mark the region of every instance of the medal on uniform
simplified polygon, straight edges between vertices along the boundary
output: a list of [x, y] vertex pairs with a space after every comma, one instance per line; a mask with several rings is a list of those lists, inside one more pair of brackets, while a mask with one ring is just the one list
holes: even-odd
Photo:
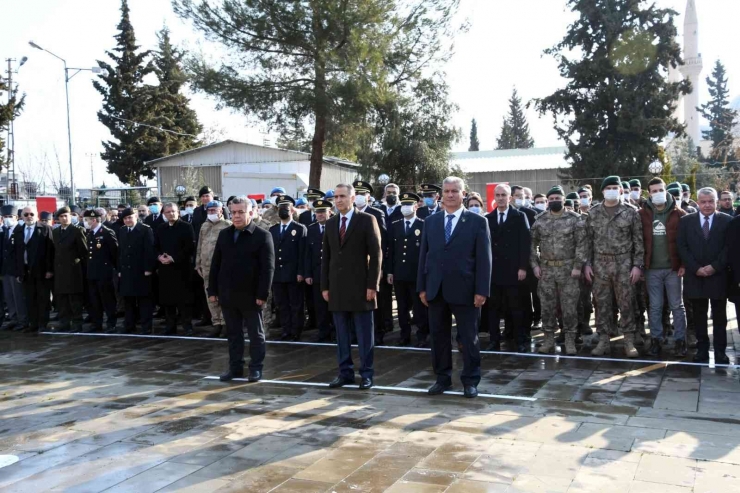
[[292, 230], [291, 233], [292, 236], [295, 236], [296, 234], [296, 230]]
[[420, 237], [421, 231], [419, 229], [416, 229], [414, 234], [418, 237], [419, 235]]
[[101, 243], [97, 243], [96, 247], [99, 249], [102, 247]]

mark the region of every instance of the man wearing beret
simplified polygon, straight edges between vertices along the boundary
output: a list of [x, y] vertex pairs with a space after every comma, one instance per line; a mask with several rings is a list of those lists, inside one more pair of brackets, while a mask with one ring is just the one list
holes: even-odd
[[71, 330], [75, 332], [82, 332], [82, 316], [84, 297], [85, 274], [87, 262], [87, 248], [84, 230], [72, 224], [72, 214], [69, 207], [63, 207], [56, 212], [61, 226], [53, 230], [52, 235], [54, 246], [54, 290], [55, 302], [59, 312], [60, 325], [55, 331], [65, 332]]
[[630, 188], [629, 197], [629, 203], [638, 208], [638, 209], [643, 207], [645, 203], [645, 199], [642, 197], [641, 190], [641, 183], [639, 179], [631, 179], [628, 183]]
[[103, 224], [105, 218], [98, 209], [86, 211], [83, 216], [87, 230], [87, 245], [88, 249], [87, 278], [90, 314], [93, 325], [92, 331], [102, 332], [104, 312], [107, 318], [106, 333], [113, 333], [116, 329], [116, 294], [113, 279], [113, 274], [118, 262], [118, 242], [115, 232]]
[[593, 295], [597, 310], [596, 317], [599, 340], [597, 347], [592, 350], [592, 356], [602, 356], [610, 352], [609, 324], [614, 311], [613, 301], [615, 298], [619, 308], [621, 326], [624, 337], [625, 356], [633, 358], [640, 355], [634, 346], [635, 314], [633, 290], [643, 273], [644, 267], [644, 250], [641, 220], [636, 207], [620, 202], [621, 179], [617, 176], [609, 176], [603, 180], [601, 188], [605, 200], [591, 209], [586, 220], [590, 252], [590, 259], [585, 268], [586, 281], [593, 283]]
[[151, 334], [152, 328], [153, 302], [152, 298], [153, 288], [152, 280], [156, 262], [153, 231], [150, 227], [138, 222], [135, 209], [127, 208], [121, 213], [124, 225], [120, 230], [118, 235], [119, 249], [119, 293], [124, 298], [125, 308], [125, 332], [134, 333], [137, 313], [141, 324], [141, 334]]

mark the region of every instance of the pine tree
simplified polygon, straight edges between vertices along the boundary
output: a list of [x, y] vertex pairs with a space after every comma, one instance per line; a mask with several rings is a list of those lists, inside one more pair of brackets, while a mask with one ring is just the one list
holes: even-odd
[[198, 121], [196, 113], [188, 105], [190, 100], [180, 92], [188, 79], [182, 68], [182, 63], [185, 53], [172, 45], [168, 28], [164, 27], [157, 34], [159, 42], [158, 49], [154, 54], [154, 70], [159, 82], [159, 86], [151, 88], [155, 94], [154, 100], [156, 104], [153, 123], [158, 127], [171, 132], [158, 132], [160, 149], [157, 150], [163, 156], [177, 153], [201, 145], [196, 136], [202, 132], [202, 126]]
[[115, 65], [102, 61], [97, 62], [103, 72], [93, 84], [96, 89], [103, 97], [103, 107], [98, 113], [99, 121], [108, 128], [114, 140], [103, 142], [104, 151], [100, 155], [108, 164], [108, 171], [117, 176], [123, 183], [139, 184], [142, 175], [148, 178], [154, 178], [154, 172], [143, 163], [161, 156], [160, 131], [144, 125], [152, 125], [156, 108], [156, 94], [151, 88], [144, 85], [143, 80], [145, 76], [153, 72], [154, 68], [148, 59], [150, 51], [140, 51], [135, 38], [134, 30], [129, 18], [129, 8], [126, 0], [121, 0], [121, 20], [117, 27], [119, 32], [115, 37], [117, 44], [113, 50], [105, 52]]
[[[0, 77], [0, 168], [4, 167], [9, 165], [10, 159], [9, 151], [5, 151], [6, 143], [4, 138], [9, 127], [12, 121], [19, 116], [23, 108], [25, 100], [25, 94], [18, 99], [18, 92], [17, 87], [14, 89], [8, 87], [8, 82]], [[5, 93], [10, 92], [10, 98], [8, 99]], [[10, 147], [10, 142], [6, 144]]]
[[[706, 80], [711, 98], [709, 102], [696, 109], [709, 121], [710, 129], [702, 132], [704, 138], [712, 142], [712, 149], [709, 157], [709, 161], [723, 167], [729, 162], [737, 160], [735, 152], [733, 130], [737, 122], [738, 111], [731, 108], [729, 102], [729, 93], [725, 68], [721, 62], [717, 59], [713, 72]], [[737, 163], [731, 163], [731, 167], [736, 169], [740, 167]]]
[[529, 127], [521, 103], [521, 99], [518, 95], [517, 90], [513, 89], [512, 95], [509, 101], [509, 114], [504, 120], [499, 138], [497, 140], [497, 149], [525, 149], [534, 147], [534, 140], [530, 137]]
[[472, 120], [470, 135], [470, 145], [468, 151], [479, 151], [479, 144], [477, 123], [474, 117]]

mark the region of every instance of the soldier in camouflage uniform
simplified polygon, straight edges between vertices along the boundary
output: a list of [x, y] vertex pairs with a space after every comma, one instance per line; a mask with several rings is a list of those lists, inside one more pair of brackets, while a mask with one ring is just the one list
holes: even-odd
[[[258, 209], [252, 209], [256, 211], [253, 220], [257, 226], [269, 232], [270, 227], [271, 227], [279, 222], [277, 211], [277, 207], [271, 206], [258, 215]], [[263, 323], [266, 329], [271, 328], [275, 321], [275, 316], [273, 312], [273, 302], [272, 289], [270, 289], [268, 293], [268, 298], [264, 304], [262, 309], [263, 319]]]
[[[580, 289], [578, 307], [578, 329], [579, 335], [592, 335], [593, 331], [590, 325], [590, 321], [593, 311], [593, 307], [591, 299], [591, 285], [585, 281], [585, 277], [582, 273], [579, 283]], [[592, 192], [590, 188], [584, 187], [579, 187], [578, 192], [580, 205], [579, 212], [583, 220], [585, 221], [590, 209], [592, 200]]]
[[206, 290], [206, 298], [214, 330], [208, 337], [217, 337], [221, 336], [224, 325], [224, 321], [221, 308], [218, 302], [210, 301], [207, 292], [208, 282], [213, 254], [219, 233], [224, 229], [230, 226], [232, 222], [223, 218], [223, 207], [221, 202], [213, 200], [206, 204], [207, 219], [202, 225], [199, 234], [199, 239], [197, 243], [197, 247], [195, 263], [195, 269], [203, 279]]
[[532, 241], [530, 262], [535, 275], [539, 279], [538, 292], [542, 307], [543, 330], [545, 335], [545, 340], [539, 350], [540, 353], [553, 353], [555, 348], [554, 333], [557, 327], [557, 307], [559, 299], [565, 334], [565, 350], [567, 355], [575, 355], [577, 351], [575, 344], [577, 324], [577, 307], [579, 296], [579, 280], [582, 268], [588, 259], [588, 245], [584, 220], [574, 212], [564, 210], [564, 190], [559, 186], [555, 186], [547, 194], [549, 205], [549, 211], [540, 214], [531, 229]]
[[602, 356], [610, 350], [609, 326], [614, 312], [614, 298], [619, 308], [621, 326], [624, 337], [625, 352], [628, 357], [640, 356], [634, 346], [635, 319], [634, 296], [634, 286], [642, 275], [644, 250], [641, 219], [635, 207], [619, 201], [620, 178], [616, 176], [611, 176], [604, 179], [601, 189], [604, 194], [604, 202], [592, 208], [586, 220], [590, 249], [590, 262], [585, 269], [586, 280], [593, 283], [593, 292], [596, 308], [596, 318], [599, 341], [597, 347], [591, 353], [595, 356]]

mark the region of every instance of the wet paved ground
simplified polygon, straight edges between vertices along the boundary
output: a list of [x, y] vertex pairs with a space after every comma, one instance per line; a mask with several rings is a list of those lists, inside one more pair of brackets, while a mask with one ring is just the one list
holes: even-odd
[[[0, 492], [80, 491], [89, 492], [220, 491], [275, 492], [372, 491], [415, 492], [740, 492], [740, 371], [736, 368], [493, 354], [484, 354], [480, 391], [493, 396], [471, 400], [451, 395], [431, 397], [413, 390], [427, 388], [433, 382], [428, 351], [390, 348], [376, 349], [376, 385], [384, 388], [363, 392], [356, 389], [330, 390], [324, 386], [337, 372], [333, 346], [270, 343], [263, 382], [223, 384], [203, 377], [219, 375], [226, 367], [226, 341], [60, 335], [25, 335], [0, 332]], [[728, 335], [732, 345], [740, 342], [733, 316]], [[588, 355], [588, 343], [580, 353]]]

